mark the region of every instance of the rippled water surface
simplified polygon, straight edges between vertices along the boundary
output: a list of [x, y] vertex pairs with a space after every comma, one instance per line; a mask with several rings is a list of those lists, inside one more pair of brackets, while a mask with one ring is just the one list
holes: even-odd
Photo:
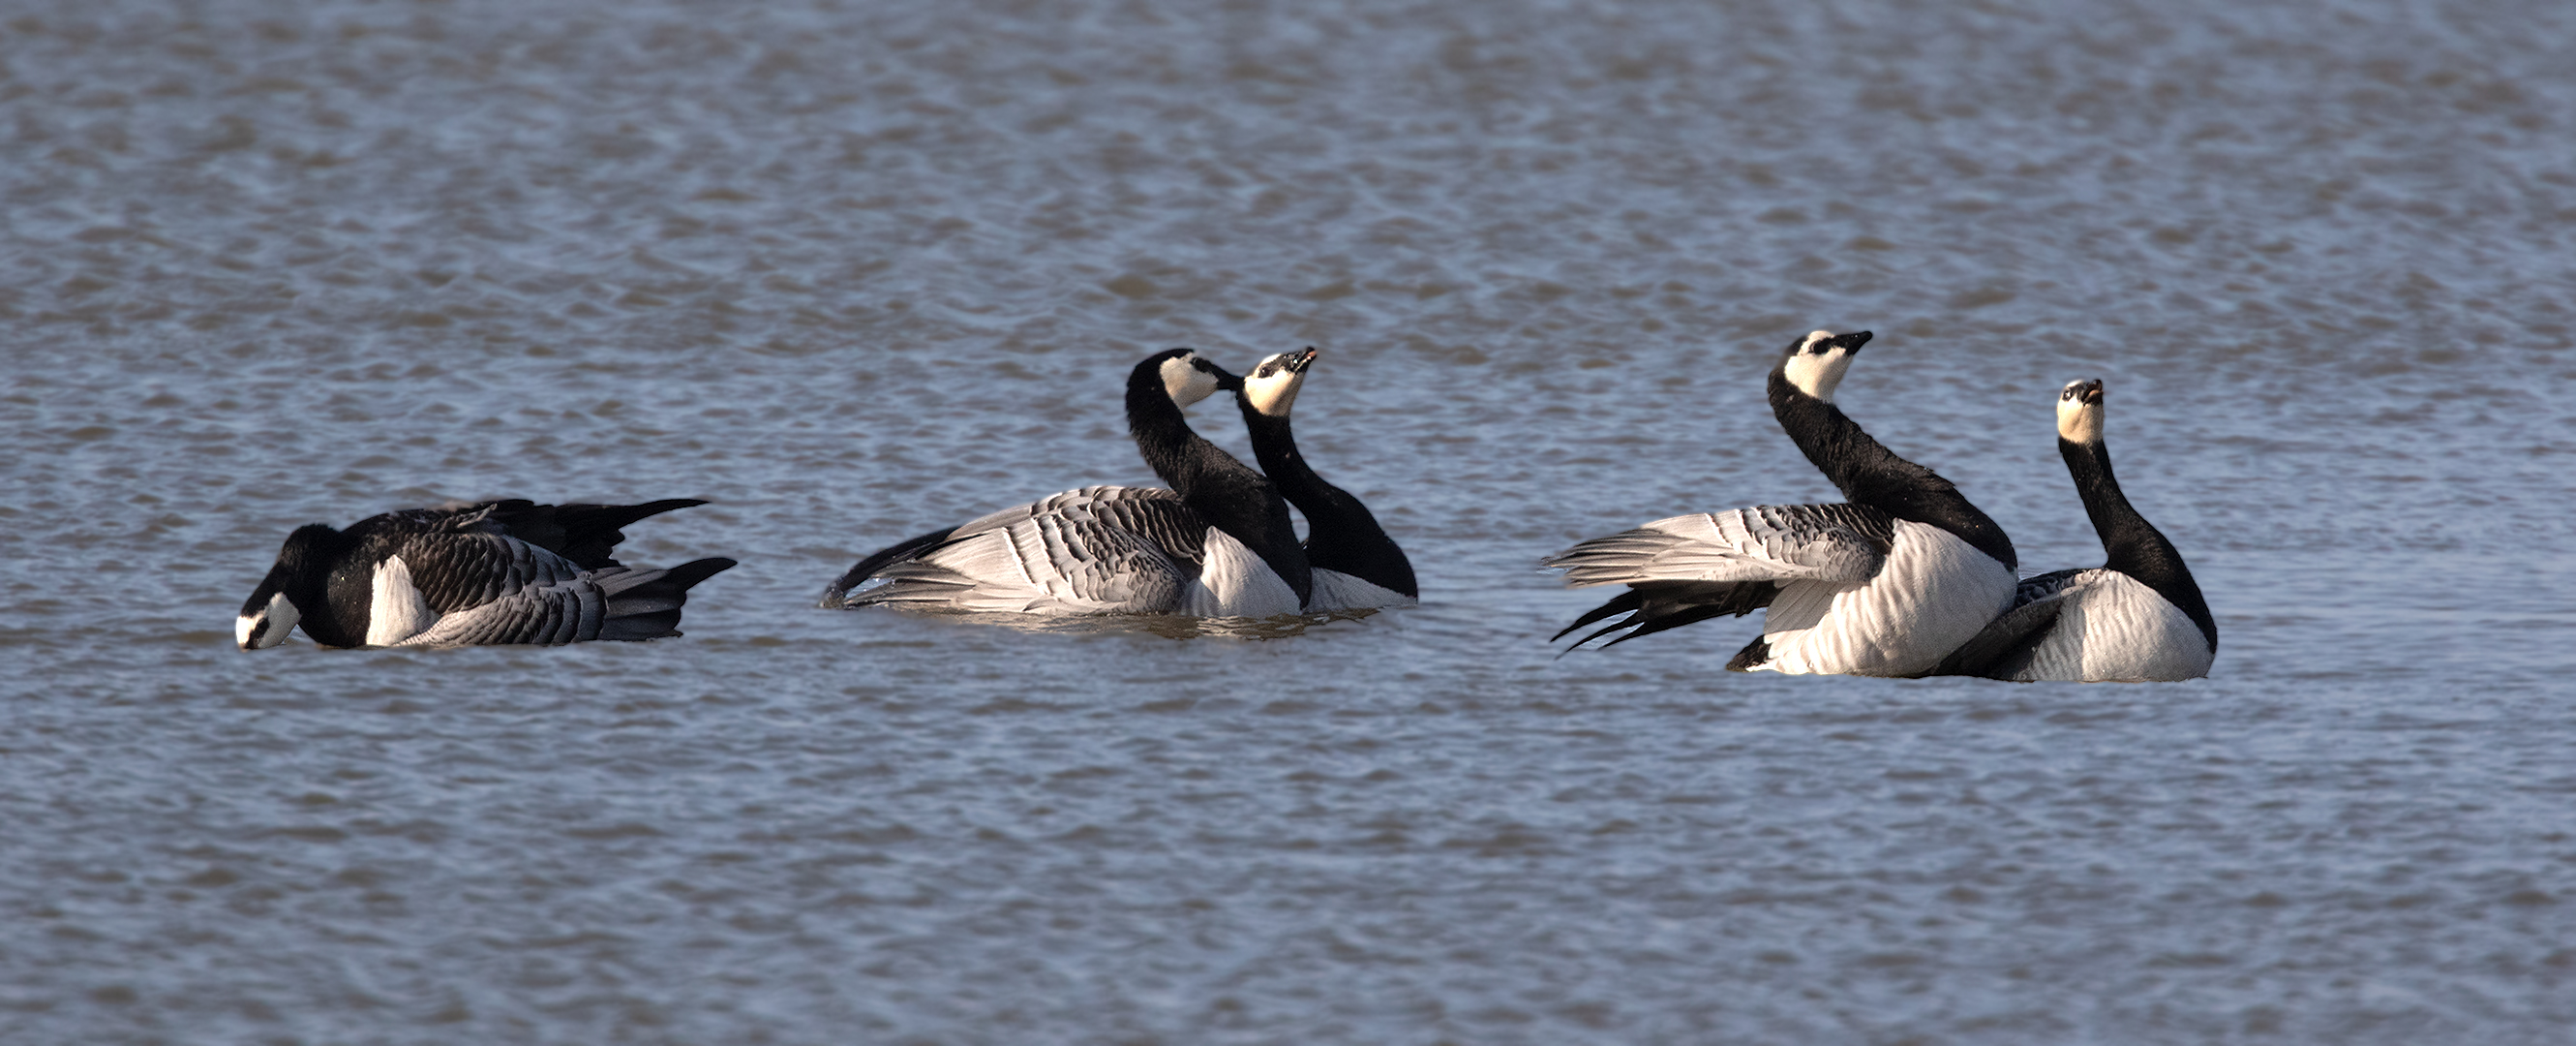
[[[2543, 2], [1442, 4], [33, 3], [0, 11], [0, 900], [0, 1042], [79, 1042], [2561, 1042], [2576, 1019], [2576, 769], [2570, 297], [2576, 297], [2576, 7]], [[1941, 469], [2012, 532], [2030, 572], [2100, 561], [2053, 444], [2053, 393], [2078, 376], [2109, 382], [2111, 444], [2131, 496], [2191, 557], [2224, 633], [2212, 679], [2162, 687], [1751, 677], [1719, 671], [1755, 626], [1724, 620], [1558, 661], [1544, 637], [1600, 597], [1558, 589], [1534, 561], [1578, 539], [1683, 511], [1830, 498], [1762, 406], [1762, 371], [1812, 327], [1877, 331], [1838, 398], [1896, 450]], [[1375, 507], [1422, 573], [1425, 605], [1266, 640], [812, 610], [823, 584], [876, 546], [1057, 489], [1146, 479], [1116, 405], [1129, 364], [1184, 343], [1235, 367], [1309, 343], [1324, 353], [1297, 406], [1307, 455]], [[231, 650], [230, 620], [292, 526], [480, 496], [714, 502], [629, 528], [629, 561], [743, 560], [698, 589], [676, 641], [443, 651]], [[1232, 412], [1200, 408], [1201, 431], [1241, 449]]]

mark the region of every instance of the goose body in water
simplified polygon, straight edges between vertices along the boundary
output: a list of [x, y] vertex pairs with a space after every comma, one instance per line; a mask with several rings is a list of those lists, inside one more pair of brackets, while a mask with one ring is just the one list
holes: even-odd
[[285, 540], [276, 563], [244, 606], [236, 625], [236, 643], [245, 650], [275, 646], [297, 627], [324, 646], [556, 645], [589, 640], [641, 640], [675, 635], [689, 588], [736, 563], [718, 556], [664, 569], [627, 567], [610, 558], [623, 526], [653, 515], [705, 502], [678, 498], [637, 505], [545, 505], [514, 499], [451, 507], [403, 510], [370, 517], [342, 530], [318, 523], [298, 528]]
[[2016, 555], [2005, 532], [1940, 476], [1887, 450], [1832, 404], [1832, 393], [1870, 332], [1839, 335], [1819, 330], [1794, 343], [1767, 380], [1773, 415], [1806, 456], [1849, 500], [1839, 504], [1764, 506], [1674, 517], [1583, 543], [1545, 562], [1564, 570], [1568, 585], [1624, 584], [1628, 591], [1580, 617], [1557, 638], [1586, 625], [1618, 617], [1574, 646], [1625, 628], [1615, 643], [1706, 619], [1765, 610], [1763, 633], [1728, 662], [1728, 669], [1912, 677], [1932, 670], [2006, 608], [2014, 594]]
[[1241, 381], [1189, 349], [1173, 349], [1145, 359], [1130, 372], [1125, 398], [1130, 431], [1142, 456], [1170, 489], [1100, 486], [1069, 491], [902, 542], [862, 559], [825, 592], [824, 607], [894, 606], [915, 609], [1043, 614], [1172, 614], [1202, 617], [1264, 617], [1300, 613], [1312, 591], [1312, 576], [1283, 499], [1269, 480], [1190, 430], [1183, 408]]
[[2103, 438], [2105, 407], [2102, 381], [2090, 379], [2071, 382], [2061, 392], [2057, 408], [2059, 449], [2108, 558], [2105, 567], [2063, 570], [2022, 580], [2011, 608], [1945, 661], [1941, 672], [2020, 681], [2173, 681], [2207, 676], [2219, 642], [2214, 619], [2193, 576], [2174, 546], [2129, 503], [2117, 482]]
[[1305, 608], [1309, 613], [1416, 605], [1419, 593], [1410, 561], [1358, 498], [1318, 477], [1297, 448], [1290, 419], [1290, 410], [1317, 351], [1309, 349], [1270, 356], [1243, 377], [1237, 396], [1260, 468], [1292, 506], [1306, 518], [1308, 534], [1303, 546], [1313, 574], [1313, 593]]

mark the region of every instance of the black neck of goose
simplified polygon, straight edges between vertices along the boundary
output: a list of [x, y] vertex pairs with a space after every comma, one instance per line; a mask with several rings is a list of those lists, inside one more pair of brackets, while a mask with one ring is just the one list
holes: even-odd
[[2009, 568], [2017, 569], [2017, 554], [2004, 530], [1957, 491], [1955, 486], [1929, 469], [1893, 454], [1832, 404], [1804, 393], [1788, 380], [1783, 369], [1775, 368], [1769, 377], [1768, 394], [1777, 420], [1803, 453], [1854, 504], [1876, 508], [1895, 517], [1942, 528]]
[[1263, 559], [1294, 592], [1302, 605], [1312, 596], [1311, 566], [1297, 540], [1287, 505], [1271, 482], [1190, 429], [1180, 406], [1171, 400], [1158, 368], [1140, 367], [1131, 376], [1125, 399], [1131, 435], [1147, 464], [1195, 511]]
[[1310, 566], [1345, 574], [1412, 598], [1418, 598], [1418, 586], [1408, 559], [1358, 498], [1320, 479], [1296, 447], [1290, 418], [1265, 414], [1239, 401], [1259, 466], [1279, 490], [1307, 518], [1309, 534], [1305, 546]]
[[2180, 554], [2169, 541], [2129, 503], [2117, 482], [2105, 442], [2081, 443], [2060, 438], [2059, 449], [2107, 555], [2106, 567], [2136, 579], [2183, 611], [2203, 633], [2214, 653], [2218, 644], [2215, 622], [2201, 591]]
[[289, 551], [281, 556], [282, 590], [297, 609], [302, 630], [316, 643], [331, 647], [355, 647], [363, 644], [371, 594], [372, 570], [360, 571], [355, 591], [343, 575], [349, 573], [342, 562], [357, 543], [351, 535], [322, 524], [311, 524], [291, 534]]

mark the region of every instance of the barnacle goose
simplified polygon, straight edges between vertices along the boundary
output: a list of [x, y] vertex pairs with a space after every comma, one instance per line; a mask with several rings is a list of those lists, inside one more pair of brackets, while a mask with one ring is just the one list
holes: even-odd
[[1271, 355], [1243, 377], [1237, 396], [1260, 468], [1307, 521], [1308, 536], [1303, 546], [1314, 576], [1313, 593], [1305, 608], [1309, 613], [1415, 605], [1419, 593], [1409, 560], [1358, 498], [1325, 482], [1310, 467], [1297, 448], [1290, 418], [1291, 407], [1318, 350]]
[[2059, 570], [2020, 581], [2012, 607], [1943, 663], [1942, 674], [1964, 674], [2019, 681], [2173, 681], [2207, 676], [2219, 642], [2214, 619], [2186, 564], [2172, 544], [2131, 506], [2118, 485], [2103, 437], [2105, 410], [2103, 383], [2088, 378], [2065, 385], [2057, 404], [2058, 447], [2108, 558], [2103, 568]]
[[1777, 420], [1802, 451], [1849, 500], [1841, 504], [1765, 506], [1661, 519], [1627, 532], [1586, 541], [1544, 562], [1564, 570], [1568, 585], [1626, 584], [1630, 590], [1582, 616], [1555, 637], [1615, 615], [1627, 615], [1576, 642], [1575, 648], [1612, 631], [1630, 630], [1614, 643], [1706, 619], [1767, 608], [1763, 633], [1728, 662], [1730, 670], [1912, 677], [1929, 671], [2005, 609], [2014, 594], [2016, 555], [2005, 532], [1940, 476], [1887, 450], [1830, 402], [1834, 389], [1871, 332], [1836, 335], [1820, 329], [1794, 343], [1768, 377], [1768, 397]]
[[622, 536], [619, 528], [652, 515], [705, 503], [694, 499], [671, 499], [636, 505], [544, 505], [513, 499], [457, 506], [394, 511], [365, 519], [343, 530], [312, 523], [289, 534], [275, 564], [245, 604], [236, 624], [236, 643], [245, 650], [276, 646], [299, 625], [314, 642], [333, 647], [517, 644], [558, 645], [591, 639], [638, 640], [680, 635], [676, 629], [689, 588], [737, 562], [717, 556], [661, 570], [623, 566], [610, 556]]
[[1239, 379], [1185, 347], [1155, 354], [1132, 369], [1124, 396], [1130, 431], [1144, 459], [1171, 489], [1098, 486], [1064, 492], [896, 544], [862, 560], [826, 590], [823, 607], [883, 605], [918, 609], [1045, 614], [1174, 614], [1201, 617], [1266, 617], [1300, 613], [1312, 591], [1311, 572], [1284, 502], [1270, 481], [1191, 430], [1182, 410]]

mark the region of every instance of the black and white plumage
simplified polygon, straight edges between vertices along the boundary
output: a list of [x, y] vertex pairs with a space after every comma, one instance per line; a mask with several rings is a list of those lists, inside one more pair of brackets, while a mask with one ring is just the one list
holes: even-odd
[[1630, 590], [1576, 619], [1558, 638], [1588, 624], [1616, 618], [1574, 646], [1625, 629], [1617, 642], [1707, 619], [1765, 610], [1764, 633], [1729, 661], [1729, 669], [1908, 677], [1928, 672], [2004, 610], [2014, 594], [2016, 555], [2006, 534], [1946, 479], [1887, 450], [1830, 402], [1834, 389], [1870, 333], [1813, 332], [1794, 344], [1767, 380], [1773, 415], [1797, 445], [1849, 500], [1841, 504], [1765, 506], [1661, 519], [1623, 533], [1586, 541], [1548, 560], [1572, 586], [1625, 584]]
[[2219, 644], [2216, 625], [2199, 587], [2175, 547], [2129, 503], [2116, 480], [2103, 436], [2105, 407], [2102, 381], [2089, 378], [2069, 383], [2061, 392], [2057, 408], [2059, 449], [2108, 558], [2105, 567], [2056, 571], [2020, 581], [2012, 608], [1945, 660], [1940, 672], [2021, 681], [2173, 681], [2207, 676]]
[[1312, 348], [1270, 356], [1243, 377], [1237, 396], [1260, 468], [1307, 521], [1306, 555], [1314, 576], [1313, 593], [1305, 608], [1309, 613], [1416, 605], [1419, 592], [1409, 560], [1358, 498], [1322, 480], [1297, 449], [1290, 417], [1293, 402], [1318, 351]]
[[514, 499], [467, 505], [388, 512], [338, 530], [322, 523], [300, 527], [287, 537], [274, 566], [245, 604], [236, 624], [236, 643], [245, 650], [275, 646], [298, 626], [319, 644], [336, 647], [519, 644], [555, 645], [599, 639], [636, 640], [675, 636], [688, 589], [737, 561], [716, 556], [665, 569], [627, 567], [610, 556], [625, 524], [704, 501], [676, 498], [636, 505], [545, 505]]
[[1300, 613], [1312, 590], [1312, 574], [1283, 501], [1273, 483], [1189, 429], [1183, 408], [1240, 381], [1190, 349], [1172, 349], [1148, 358], [1132, 369], [1124, 396], [1130, 431], [1144, 459], [1171, 489], [1100, 486], [1065, 492], [896, 544], [862, 560], [826, 590], [823, 607], [885, 605], [918, 609], [1063, 615], [1123, 613], [1226, 617], [1264, 617]]

